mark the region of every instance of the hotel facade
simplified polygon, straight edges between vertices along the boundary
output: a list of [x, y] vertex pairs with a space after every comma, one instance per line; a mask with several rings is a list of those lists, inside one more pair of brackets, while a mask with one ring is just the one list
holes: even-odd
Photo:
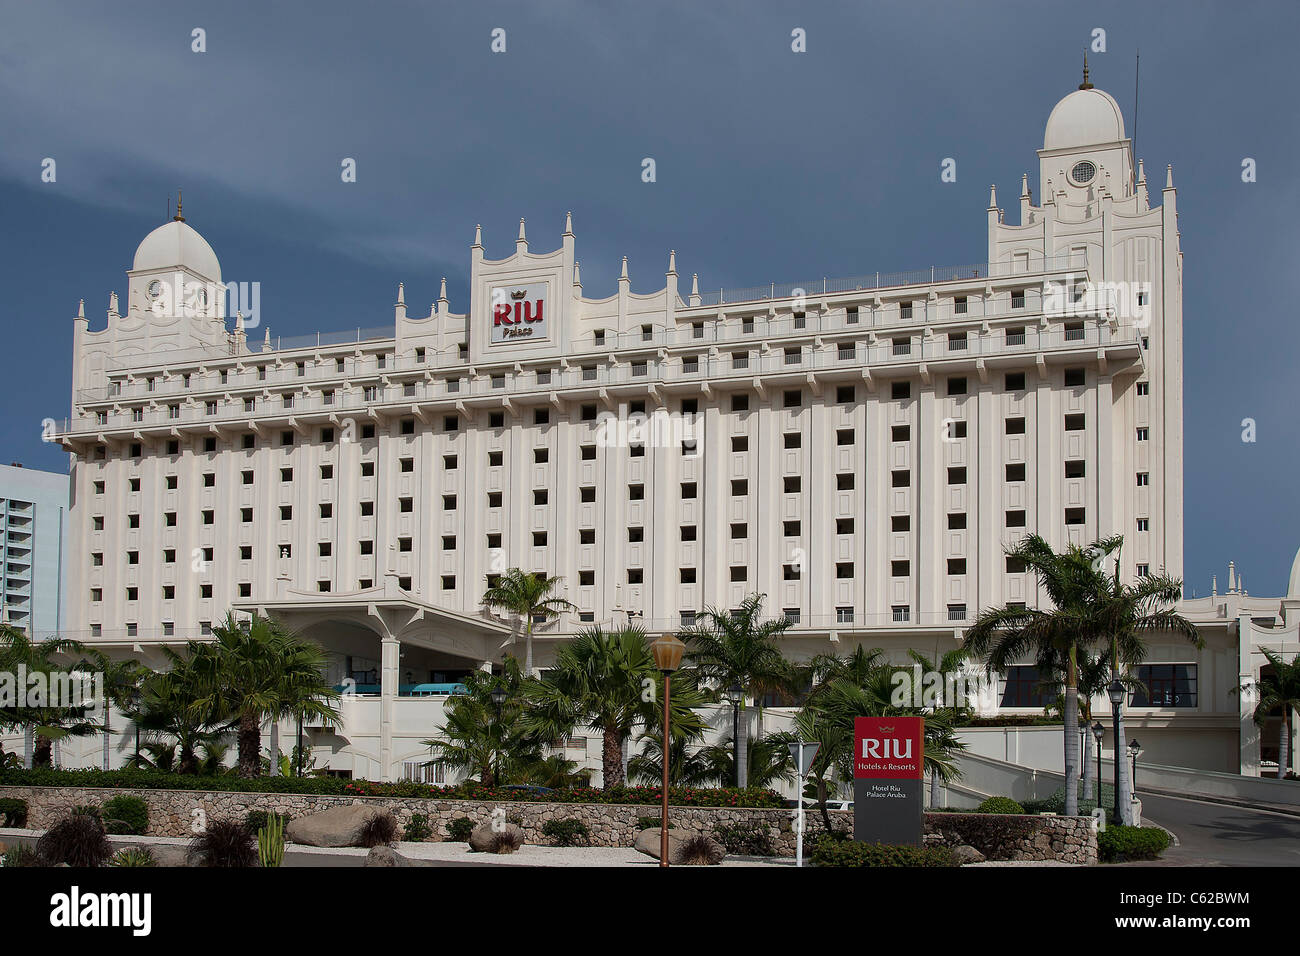
[[[978, 264], [729, 290], [679, 275], [673, 252], [660, 290], [634, 294], [626, 258], [614, 296], [584, 296], [574, 224], [567, 218], [557, 246], [534, 252], [521, 219], [511, 255], [489, 259], [479, 229], [470, 248], [470, 301], [457, 313], [443, 291], [426, 316], [410, 315], [400, 287], [391, 326], [276, 340], [227, 313], [220, 261], [182, 215], [152, 231], [137, 248], [122, 304], [112, 295], [106, 324], [93, 330], [82, 308], [75, 321], [71, 415], [57, 436], [72, 454], [67, 635], [156, 663], [162, 646], [205, 637], [228, 610], [273, 614], [327, 648], [334, 683], [355, 682], [339, 725], [307, 728], [320, 764], [340, 773], [391, 780], [424, 760], [444, 702], [422, 690], [522, 653], [517, 627], [481, 610], [485, 581], [509, 567], [560, 575], [576, 611], [539, 630], [535, 654], [544, 668], [558, 643], [587, 623], [675, 631], [706, 606], [730, 608], [755, 591], [795, 622], [782, 641], [790, 658], [879, 646], [901, 662], [908, 647], [935, 654], [952, 648], [981, 607], [1040, 600], [1033, 577], [1005, 557], [1005, 547], [1033, 530], [1057, 547], [1123, 533], [1123, 574], [1183, 573], [1182, 264], [1172, 167], [1153, 195], [1113, 98], [1086, 82], [1052, 109], [1038, 158], [1036, 198], [1026, 172], [1009, 217], [991, 189]], [[1233, 675], [1193, 696], [1195, 717], [1174, 706], [1148, 706], [1146, 739], [1184, 757], [1183, 726], [1217, 739], [1213, 769], [1235, 770], [1242, 725], [1235, 633], [1221, 628], [1204, 650], [1153, 644], [1153, 658]], [[1030, 676], [1005, 674], [997, 710], [1032, 714]], [[573, 757], [599, 767], [599, 741], [561, 741]]]

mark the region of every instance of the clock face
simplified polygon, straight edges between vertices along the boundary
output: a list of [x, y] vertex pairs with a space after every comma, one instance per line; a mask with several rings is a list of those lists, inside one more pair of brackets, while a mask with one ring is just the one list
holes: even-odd
[[1081, 186], [1086, 184], [1091, 181], [1096, 174], [1097, 169], [1095, 165], [1088, 161], [1082, 161], [1075, 164], [1071, 170], [1070, 176], [1074, 183]]
[[151, 299], [156, 300], [161, 293], [162, 288], [161, 283], [158, 279], [154, 279], [147, 285], [147, 296]]

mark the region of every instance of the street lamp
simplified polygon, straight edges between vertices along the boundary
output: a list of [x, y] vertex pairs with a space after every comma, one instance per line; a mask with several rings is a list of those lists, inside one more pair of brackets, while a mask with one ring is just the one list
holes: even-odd
[[649, 644], [656, 667], [664, 676], [663, 742], [662, 746], [663, 780], [661, 812], [660, 868], [669, 866], [669, 844], [668, 821], [669, 790], [670, 728], [670, 686], [672, 673], [680, 667], [685, 644], [671, 634], [664, 634]]
[[1132, 761], [1132, 770], [1131, 777], [1133, 794], [1136, 795], [1136, 761], [1138, 756], [1141, 751], [1139, 741], [1135, 738], [1129, 744], [1128, 750]]
[[1114, 777], [1113, 822], [1118, 826], [1122, 821], [1120, 806], [1119, 779], [1120, 766], [1119, 762], [1122, 758], [1120, 744], [1122, 703], [1125, 695], [1124, 686], [1117, 677], [1108, 685], [1108, 696], [1111, 702], [1112, 710], [1114, 737], [1115, 763]]
[[1096, 773], [1096, 800], [1098, 807], [1102, 804], [1101, 791], [1102, 755], [1102, 743], [1104, 735], [1104, 726], [1097, 720], [1091, 728], [1091, 732], [1095, 740], [1097, 752], [1096, 757], [1097, 770]]

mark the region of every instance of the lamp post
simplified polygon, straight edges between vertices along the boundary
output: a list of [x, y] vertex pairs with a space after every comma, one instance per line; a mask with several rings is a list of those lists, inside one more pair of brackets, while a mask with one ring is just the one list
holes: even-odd
[[1119, 791], [1120, 763], [1122, 757], [1120, 742], [1120, 727], [1122, 706], [1124, 695], [1124, 686], [1116, 677], [1108, 687], [1108, 696], [1111, 701], [1115, 747], [1114, 764], [1114, 776], [1113, 823], [1119, 826], [1122, 822]]
[[1095, 740], [1097, 749], [1096, 760], [1097, 767], [1096, 776], [1096, 801], [1098, 806], [1102, 805], [1101, 791], [1102, 757], [1102, 743], [1104, 735], [1104, 726], [1097, 720], [1091, 728], [1091, 731]]
[[1136, 761], [1138, 756], [1141, 751], [1139, 741], [1135, 738], [1129, 744], [1128, 749], [1132, 763], [1131, 781], [1133, 794], [1136, 795]]
[[803, 839], [805, 827], [804, 792], [808, 773], [819, 748], [819, 742], [811, 741], [798, 741], [787, 744], [794, 762], [798, 780], [798, 807], [795, 826], [797, 835], [796, 866], [802, 868], [803, 856]]
[[663, 763], [663, 778], [661, 819], [660, 867], [669, 867], [669, 836], [668, 827], [670, 736], [670, 686], [672, 673], [680, 667], [685, 644], [671, 634], [664, 634], [651, 643], [650, 647], [657, 669], [663, 674], [664, 680], [662, 759]]

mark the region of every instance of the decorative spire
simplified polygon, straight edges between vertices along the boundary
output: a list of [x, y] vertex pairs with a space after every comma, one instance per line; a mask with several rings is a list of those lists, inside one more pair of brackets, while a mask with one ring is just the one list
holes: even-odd
[[245, 331], [244, 322], [242, 311], [237, 310], [235, 325], [235, 332], [240, 335], [243, 335]]
[[573, 236], [572, 217], [571, 210], [570, 212], [566, 212], [566, 219], [564, 236]]
[[1083, 80], [1077, 89], [1082, 90], [1093, 89], [1094, 85], [1090, 82], [1089, 75], [1089, 71], [1087, 57], [1087, 51], [1086, 48], [1084, 52], [1083, 71]]
[[520, 220], [519, 231], [517, 239], [517, 251], [526, 250], [527, 248], [527, 242], [525, 230], [525, 221], [522, 217]]
[[1145, 183], [1145, 178], [1144, 163], [1142, 159], [1138, 159], [1138, 166], [1137, 183]]
[[582, 286], [582, 283], [580, 273], [580, 262], [575, 259], [573, 278], [573, 285], [580, 290]]
[[404, 294], [404, 283], [399, 282], [399, 288], [397, 296], [397, 305], [405, 305]]
[[668, 271], [668, 275], [676, 275], [675, 250], [670, 250], [670, 255]]
[[477, 248], [482, 248], [481, 224], [476, 224], [475, 235], [474, 241], [471, 247]]
[[625, 255], [622, 259], [622, 265], [620, 278], [620, 282], [629, 280], [628, 267], [628, 260]]
[[265, 327], [264, 334], [264, 347], [269, 350], [271, 341], [269, 325]]
[[79, 300], [78, 310], [76, 318], [79, 319], [85, 319], [84, 304], [84, 298]]
[[446, 277], [441, 277], [439, 302], [448, 302], [447, 293]]
[[991, 183], [990, 190], [988, 209], [997, 209], [996, 185]]
[[1174, 188], [1172, 172], [1172, 164], [1167, 165], [1167, 176], [1165, 189], [1172, 189]]
[[109, 316], [118, 316], [118, 297], [116, 291], [110, 293], [108, 312]]
[[181, 191], [178, 187], [178, 193], [176, 211], [173, 221], [181, 222], [185, 222], [185, 218], [182, 214], [182, 200]]
[[693, 274], [692, 279], [691, 295], [699, 295], [698, 274]]
[[1028, 181], [1028, 174], [1023, 172], [1022, 177], [1021, 198], [1028, 198], [1030, 195]]

